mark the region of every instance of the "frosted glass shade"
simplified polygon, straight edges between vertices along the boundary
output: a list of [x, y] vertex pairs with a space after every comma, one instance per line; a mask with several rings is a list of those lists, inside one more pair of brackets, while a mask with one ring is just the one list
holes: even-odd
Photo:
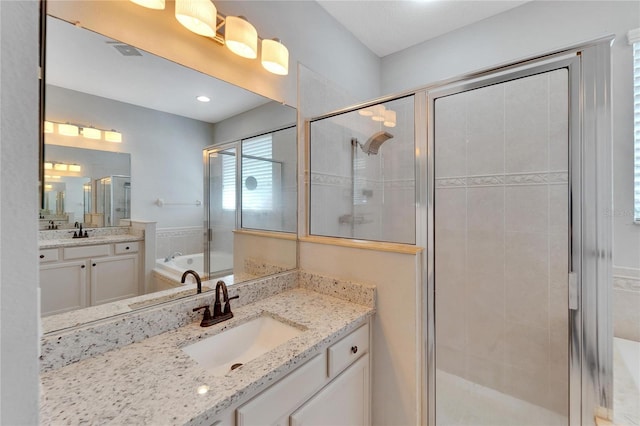
[[232, 52], [242, 57], [250, 59], [255, 59], [257, 56], [257, 31], [244, 17], [227, 16], [225, 22], [225, 44]]
[[121, 143], [122, 141], [122, 134], [118, 132], [114, 131], [106, 131], [104, 132], [105, 140], [109, 142]]
[[44, 121], [44, 133], [53, 133], [54, 131], [54, 123], [49, 121]]
[[68, 168], [67, 164], [61, 163], [55, 163], [53, 166], [54, 170], [59, 171], [67, 171], [68, 169]]
[[165, 8], [165, 0], [130, 0], [131, 2], [144, 7], [156, 10], [164, 10]]
[[52, 170], [53, 168], [53, 163], [49, 162], [45, 162], [44, 165], [44, 169], [47, 170]]
[[385, 110], [384, 113], [384, 118], [383, 125], [391, 128], [396, 126], [396, 111], [390, 110]]
[[71, 172], [80, 172], [81, 170], [81, 166], [76, 164], [72, 164], [68, 166], [68, 170]]
[[367, 117], [369, 117], [373, 115], [373, 110], [370, 108], [365, 108], [358, 111], [359, 115]]
[[266, 39], [262, 41], [262, 48], [261, 61], [264, 68], [271, 73], [279, 75], [287, 75], [288, 71], [289, 53], [287, 48], [277, 39]]
[[215, 5], [209, 0], [176, 0], [175, 5], [175, 14], [176, 18], [184, 27], [197, 34], [208, 37], [215, 37], [216, 33], [217, 11]]
[[71, 124], [58, 124], [58, 133], [65, 136], [78, 136], [79, 132], [79, 127]]
[[101, 130], [89, 127], [87, 127], [82, 129], [82, 136], [86, 138], [93, 139], [100, 139], [102, 138], [102, 134]]
[[372, 108], [373, 113], [371, 117], [373, 121], [384, 121], [385, 117], [384, 116], [385, 112], [385, 108], [384, 105], [374, 105]]

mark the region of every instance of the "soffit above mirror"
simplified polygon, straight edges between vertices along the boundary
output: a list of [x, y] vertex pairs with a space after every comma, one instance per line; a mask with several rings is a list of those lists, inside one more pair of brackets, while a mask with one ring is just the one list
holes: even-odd
[[[123, 43], [48, 16], [47, 23], [47, 55], [46, 72], [47, 84], [52, 85], [207, 122], [214, 123], [267, 103], [271, 100], [194, 70], [164, 59]], [[205, 103], [197, 101], [196, 97], [201, 95], [209, 97], [212, 101]]]

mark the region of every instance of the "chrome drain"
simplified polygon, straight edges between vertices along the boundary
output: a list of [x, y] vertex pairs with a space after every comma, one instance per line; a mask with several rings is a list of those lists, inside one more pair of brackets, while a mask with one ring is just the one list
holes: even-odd
[[242, 366], [244, 364], [242, 363], [237, 363], [233, 364], [230, 368], [230, 371], [232, 371]]

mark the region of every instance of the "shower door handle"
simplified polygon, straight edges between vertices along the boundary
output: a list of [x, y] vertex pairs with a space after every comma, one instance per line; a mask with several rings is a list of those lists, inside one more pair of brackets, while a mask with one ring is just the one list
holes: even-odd
[[579, 299], [578, 294], [578, 274], [575, 272], [570, 272], [568, 275], [568, 283], [569, 287], [568, 291], [569, 307], [570, 310], [578, 310], [578, 303]]

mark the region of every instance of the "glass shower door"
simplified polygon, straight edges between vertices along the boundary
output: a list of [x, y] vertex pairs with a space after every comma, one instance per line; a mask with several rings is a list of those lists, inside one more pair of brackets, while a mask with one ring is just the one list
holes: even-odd
[[208, 236], [205, 246], [204, 261], [205, 275], [212, 278], [230, 274], [233, 270], [233, 251], [234, 243], [233, 232], [236, 228], [237, 218], [236, 203], [238, 192], [236, 185], [237, 174], [236, 159], [237, 147], [233, 144], [205, 151], [205, 155], [207, 179], [205, 186], [208, 198], [207, 226]]
[[569, 228], [569, 74], [566, 68], [517, 78], [505, 78], [495, 84], [451, 91], [433, 100], [435, 180], [434, 184], [435, 394], [436, 424], [444, 425], [567, 425], [569, 409], [569, 307], [568, 302]]

